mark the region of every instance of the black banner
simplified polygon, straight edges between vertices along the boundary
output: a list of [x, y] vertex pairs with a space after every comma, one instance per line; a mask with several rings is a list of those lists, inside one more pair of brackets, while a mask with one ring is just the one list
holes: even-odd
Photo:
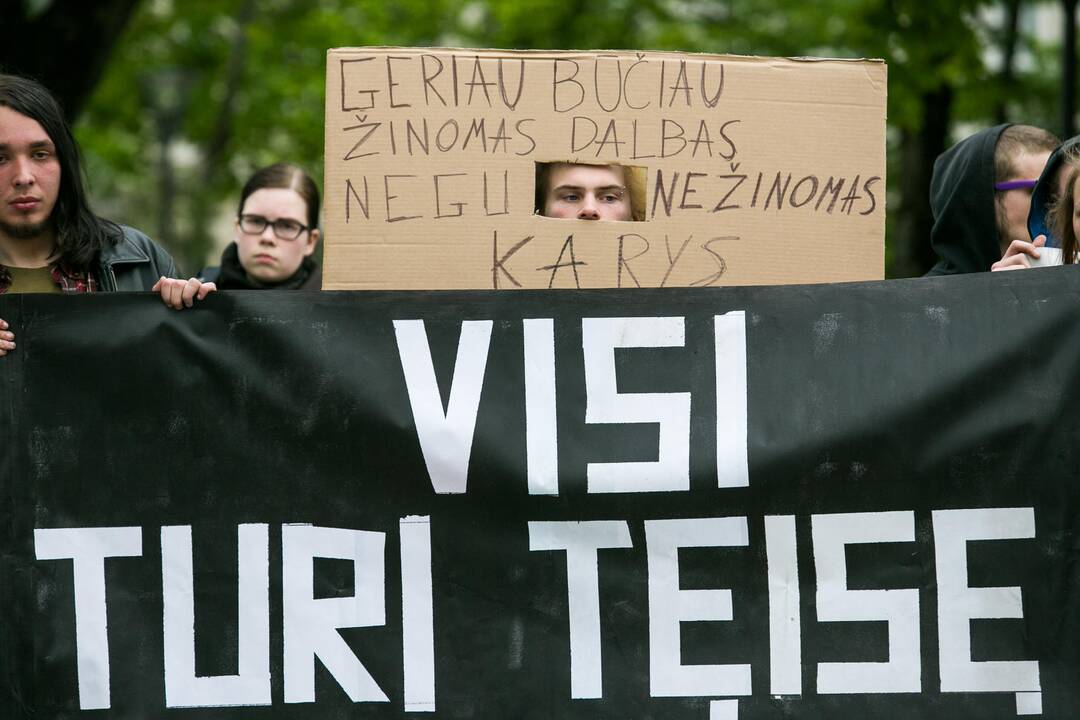
[[514, 718], [718, 720], [769, 718], [1072, 718], [1080, 707], [1080, 612], [1076, 534], [1080, 437], [1080, 300], [1077, 269], [1045, 271], [846, 285], [727, 289], [492, 293], [216, 293], [191, 311], [171, 312], [149, 295], [1, 296], [0, 314], [17, 333], [18, 350], [0, 361], [0, 718]]

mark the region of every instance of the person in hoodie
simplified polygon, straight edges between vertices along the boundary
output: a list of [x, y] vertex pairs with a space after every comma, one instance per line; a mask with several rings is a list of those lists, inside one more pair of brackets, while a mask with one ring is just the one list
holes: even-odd
[[1051, 153], [1061, 142], [1050, 132], [1030, 125], [1004, 124], [982, 130], [954, 145], [936, 160], [931, 181], [930, 199], [934, 220], [931, 236], [933, 248], [942, 260], [926, 274], [932, 276], [987, 271], [1000, 259], [1014, 239], [1031, 242], [1027, 227], [1032, 191]]
[[[1053, 222], [1053, 215], [1059, 199], [1065, 197], [1070, 168], [1080, 152], [1080, 134], [1067, 140], [1052, 153], [1033, 190], [1028, 225], [1031, 241], [1016, 239], [1009, 246], [1001, 259], [992, 266], [992, 270], [1010, 270], [1030, 267], [1031, 259], [1041, 258], [1040, 247], [1065, 248], [1060, 223]], [[1076, 261], [1065, 259], [1066, 263]]]
[[235, 241], [224, 249], [219, 266], [206, 268], [198, 276], [205, 282], [213, 281], [220, 290], [249, 289], [292, 289], [321, 290], [321, 269], [312, 257], [320, 237], [318, 226], [320, 198], [316, 184], [302, 168], [288, 163], [276, 163], [255, 172], [242, 189], [236, 222]]

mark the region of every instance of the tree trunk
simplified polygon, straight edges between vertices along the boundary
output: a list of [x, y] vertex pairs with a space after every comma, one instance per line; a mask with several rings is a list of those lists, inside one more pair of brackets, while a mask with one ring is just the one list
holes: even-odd
[[24, 0], [0, 0], [0, 68], [4, 72], [32, 77], [47, 86], [60, 103], [70, 122], [76, 118], [85, 105], [101, 77], [111, 53], [140, 0], [103, 0], [91, 2], [71, 2], [53, 1], [41, 14], [29, 14]]
[[182, 127], [193, 78], [187, 71], [181, 68], [165, 68], [143, 76], [139, 88], [142, 105], [150, 112], [158, 138], [158, 194], [156, 240], [174, 255], [178, 244], [175, 207], [177, 196], [176, 174], [170, 155], [174, 140]]
[[211, 184], [223, 163], [223, 158], [232, 134], [232, 123], [236, 96], [240, 89], [247, 57], [247, 31], [255, 13], [255, 0], [244, 0], [236, 16], [236, 26], [226, 66], [225, 93], [216, 118], [212, 135], [205, 149], [204, 184]]
[[938, 260], [929, 242], [933, 220], [929, 205], [929, 191], [934, 162], [946, 147], [954, 91], [950, 85], [943, 85], [921, 97], [922, 123], [918, 131], [903, 130], [900, 154], [900, 202], [892, 262], [889, 273], [891, 277], [909, 277], [923, 275]]
[[1003, 28], [1002, 51], [1002, 66], [1000, 76], [1000, 86], [1003, 92], [996, 104], [995, 111], [996, 124], [1006, 123], [1009, 118], [1007, 106], [1008, 99], [1013, 96], [1015, 51], [1018, 39], [1018, 29], [1021, 0], [1006, 0], [1006, 22]]
[[170, 153], [172, 146], [172, 133], [166, 128], [164, 123], [158, 122], [159, 141], [158, 172], [158, 204], [157, 241], [169, 249], [176, 247], [175, 216], [175, 208], [176, 189], [175, 174], [171, 160]]
[[1077, 0], [1063, 0], [1064, 11], [1065, 15], [1062, 62], [1062, 90], [1061, 94], [1062, 110], [1062, 138], [1069, 138], [1076, 134], [1075, 111], [1076, 69], [1076, 22]]
[[254, 18], [256, 7], [255, 0], [243, 0], [236, 15], [236, 25], [225, 69], [225, 93], [215, 118], [213, 131], [203, 150], [203, 163], [202, 181], [192, 193], [191, 216], [191, 234], [183, 248], [184, 262], [194, 272], [212, 260], [207, 257], [214, 245], [209, 229], [214, 211], [220, 206], [220, 195], [213, 190], [220, 185], [223, 171], [228, 171], [225, 161], [228, 147], [232, 137], [235, 100], [241, 89], [248, 52], [247, 37], [248, 27]]

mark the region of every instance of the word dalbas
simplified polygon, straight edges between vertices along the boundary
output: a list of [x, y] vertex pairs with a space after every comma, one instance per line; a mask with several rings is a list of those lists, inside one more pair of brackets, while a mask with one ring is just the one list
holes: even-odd
[[[1074, 269], [1042, 273], [813, 287], [516, 293], [217, 294], [189, 313], [169, 314], [148, 296], [2, 297], [0, 316], [22, 330], [20, 348], [0, 365], [2, 400], [4, 527], [0, 712], [6, 717], [347, 717], [742, 718], [1071, 716], [1080, 701], [1073, 531], [1077, 507], [1073, 370], [1080, 359]], [[88, 346], [86, 332], [110, 341]]]
[[[884, 261], [886, 68], [880, 61], [808, 60], [660, 53], [355, 48], [330, 50], [327, 59], [325, 191], [326, 289], [600, 288], [713, 286], [881, 279]], [[535, 215], [536, 164], [550, 161], [644, 167], [645, 221], [596, 223]]]

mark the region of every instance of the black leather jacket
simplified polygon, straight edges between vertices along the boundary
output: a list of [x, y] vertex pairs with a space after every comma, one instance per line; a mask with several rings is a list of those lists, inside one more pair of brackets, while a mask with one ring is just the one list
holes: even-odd
[[162, 276], [173, 278], [178, 276], [174, 261], [165, 251], [142, 232], [126, 226], [121, 226], [123, 233], [120, 241], [103, 249], [100, 253], [96, 275], [102, 291], [149, 291], [157, 280]]

